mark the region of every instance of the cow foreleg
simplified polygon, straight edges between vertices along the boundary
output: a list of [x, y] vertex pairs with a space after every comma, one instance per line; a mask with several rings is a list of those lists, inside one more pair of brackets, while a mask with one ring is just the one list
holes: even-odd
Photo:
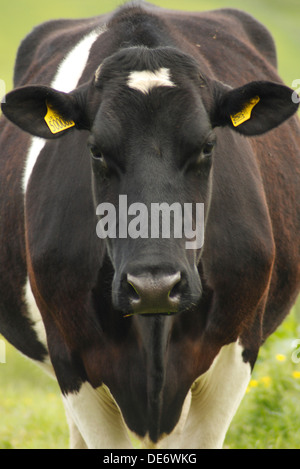
[[251, 376], [251, 368], [249, 363], [245, 363], [242, 356], [243, 348], [237, 342], [223, 347], [214, 361], [210, 369], [195, 382], [192, 387], [192, 397], [190, 409], [183, 436], [182, 448], [221, 448], [228, 428], [235, 413], [244, 395]]
[[[242, 354], [243, 348], [237, 343], [232, 343], [222, 348], [208, 371], [196, 380], [191, 389], [191, 401], [189, 410], [185, 425], [181, 432], [181, 437], [175, 436], [177, 448], [192, 449], [206, 449], [222, 448], [225, 436], [232, 419], [243, 397], [250, 379], [251, 371], [250, 364], [243, 361]], [[175, 447], [172, 433], [162, 442], [161, 447], [166, 448]]]
[[78, 428], [69, 412], [68, 408], [65, 408], [66, 416], [69, 429], [70, 437], [70, 441], [69, 446], [70, 444], [70, 449], [87, 449], [86, 443], [85, 442], [81, 434], [78, 429]]
[[70, 393], [63, 397], [65, 407], [69, 419], [71, 418], [89, 449], [132, 449], [132, 445], [121, 414], [119, 409], [106, 386], [102, 386], [96, 390], [89, 383], [83, 383], [78, 393]]

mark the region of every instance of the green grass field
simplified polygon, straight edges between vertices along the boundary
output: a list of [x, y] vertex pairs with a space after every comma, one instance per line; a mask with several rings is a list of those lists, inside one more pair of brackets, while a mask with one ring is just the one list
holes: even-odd
[[[268, 341], [261, 350], [248, 391], [233, 421], [225, 442], [225, 448], [273, 449], [300, 448], [300, 363], [295, 363], [300, 355], [293, 345], [294, 340], [300, 339], [300, 303], [299, 300], [292, 313]], [[35, 365], [20, 355], [6, 343], [6, 363], [0, 363], [0, 449], [26, 448], [68, 448], [68, 434], [66, 422], [57, 384]], [[2, 0], [0, 13], [1, 17], [0, 40], [0, 77], [6, 84], [6, 92], [12, 88], [12, 73], [15, 56], [20, 40], [37, 24], [52, 18], [65, 17], [84, 17], [108, 11], [122, 2], [114, 0], [71, 0], [44, 2], [33, 0]], [[163, 0], [152, 3], [172, 8], [184, 8], [192, 10], [209, 9], [221, 7], [236, 7], [246, 10], [261, 21], [271, 30], [277, 43], [280, 73], [287, 85], [291, 86], [293, 80], [300, 78], [299, 56], [300, 50], [300, 0], [257, 0], [234, 1]]]

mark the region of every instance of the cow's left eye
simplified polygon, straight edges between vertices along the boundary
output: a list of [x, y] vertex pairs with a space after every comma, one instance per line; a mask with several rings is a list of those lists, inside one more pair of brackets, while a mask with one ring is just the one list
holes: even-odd
[[215, 144], [215, 140], [212, 135], [212, 138], [207, 139], [205, 143], [198, 149], [193, 151], [192, 154], [188, 160], [186, 166], [185, 165], [186, 170], [193, 172], [195, 174], [203, 174], [207, 172], [211, 166], [212, 162], [212, 157], [213, 149]]
[[192, 164], [193, 165], [195, 169], [200, 170], [204, 166], [211, 163], [211, 158], [215, 142], [214, 140], [209, 140], [203, 145], [201, 149], [198, 153], [196, 158]]
[[214, 141], [209, 141], [205, 143], [202, 149], [202, 151], [201, 153], [203, 157], [208, 157], [212, 155], [212, 153], [215, 143]]

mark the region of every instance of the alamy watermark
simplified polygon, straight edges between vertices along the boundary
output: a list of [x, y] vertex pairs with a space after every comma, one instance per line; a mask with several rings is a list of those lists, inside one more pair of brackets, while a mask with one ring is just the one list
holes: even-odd
[[97, 207], [96, 214], [101, 217], [96, 227], [96, 232], [99, 238], [103, 239], [108, 238], [125, 238], [129, 237], [133, 239], [142, 238], [186, 238], [185, 249], [199, 249], [203, 246], [204, 240], [204, 203], [183, 203], [175, 202], [170, 205], [166, 202], [150, 204], [150, 211], [144, 203], [138, 202], [133, 203], [128, 206], [127, 199], [127, 195], [119, 195], [118, 211], [112, 203], [106, 202], [100, 203]]

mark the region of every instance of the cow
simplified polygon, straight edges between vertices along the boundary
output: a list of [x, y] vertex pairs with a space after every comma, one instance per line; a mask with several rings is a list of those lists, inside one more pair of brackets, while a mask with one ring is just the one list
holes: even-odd
[[[274, 41], [264, 26], [246, 13], [233, 9], [198, 12], [173, 11], [142, 3], [128, 3], [109, 13], [92, 18], [51, 20], [35, 28], [19, 46], [14, 73], [14, 87], [2, 102], [0, 177], [0, 331], [15, 348], [50, 372], [58, 381], [70, 429], [71, 448], [132, 448], [132, 433], [140, 439], [145, 448], [222, 448], [226, 432], [245, 392], [261, 345], [285, 318], [298, 296], [300, 281], [300, 130], [293, 91], [278, 78]], [[195, 243], [193, 236], [170, 229], [169, 236], [162, 236], [162, 221], [155, 236], [150, 236], [150, 209], [154, 204], [168, 208], [169, 222], [175, 220], [175, 208], [190, 205], [190, 232], [196, 233], [195, 223], [202, 224], [203, 242]], [[148, 211], [148, 232], [139, 229], [141, 203]], [[111, 207], [120, 215], [108, 231], [108, 212]], [[204, 218], [196, 219], [196, 207], [204, 207]], [[134, 223], [135, 231], [129, 236], [129, 223]], [[126, 198], [128, 213], [121, 206]]]

